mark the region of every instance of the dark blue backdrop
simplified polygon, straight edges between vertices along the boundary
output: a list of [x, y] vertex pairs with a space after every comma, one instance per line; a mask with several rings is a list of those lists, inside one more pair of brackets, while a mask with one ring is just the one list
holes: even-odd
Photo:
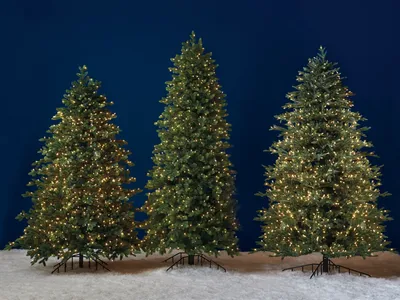
[[[118, 115], [117, 122], [123, 130], [122, 137], [128, 141], [136, 165], [132, 170], [137, 179], [137, 187], [143, 187], [146, 181], [146, 173], [151, 167], [151, 152], [158, 139], [154, 124], [164, 107], [157, 101], [166, 94], [164, 82], [171, 78], [167, 68], [172, 65], [169, 59], [180, 51], [181, 45], [193, 29], [203, 39], [206, 50], [211, 51], [220, 66], [217, 74], [228, 97], [229, 121], [234, 125], [231, 137], [233, 162], [237, 171], [237, 196], [240, 206], [238, 217], [243, 229], [239, 234], [241, 250], [250, 250], [260, 234], [258, 223], [253, 221], [257, 210], [269, 203], [253, 194], [264, 189], [262, 164], [272, 164], [276, 157], [264, 152], [276, 138], [276, 132], [269, 132], [269, 127], [275, 122], [273, 116], [281, 112], [281, 106], [286, 102], [285, 95], [295, 83], [295, 75], [307, 62], [307, 58], [315, 55], [320, 44], [327, 47], [329, 59], [339, 62], [347, 84], [355, 94], [355, 108], [369, 120], [364, 124], [373, 128], [367, 134], [381, 158], [375, 162], [383, 165], [383, 188], [394, 194], [379, 203], [389, 209], [394, 220], [387, 225], [387, 233], [395, 248], [400, 248], [400, 215], [399, 192], [400, 144], [398, 115], [400, 111], [398, 87], [400, 64], [399, 22], [397, 18], [400, 6], [393, 1], [295, 1], [162, 1], [3, 1], [0, 10], [2, 71], [1, 75], [2, 129], [0, 156], [2, 160], [0, 176], [0, 248], [20, 234], [25, 226], [14, 219], [21, 210], [30, 208], [30, 200], [20, 196], [25, 190], [31, 163], [39, 157], [37, 151], [41, 145], [38, 141], [52, 123], [51, 118], [61, 103], [62, 95], [74, 79], [78, 65], [87, 64], [91, 76], [103, 82], [102, 92], [117, 104], [113, 108]], [[145, 192], [134, 199], [138, 206], [144, 202]]]

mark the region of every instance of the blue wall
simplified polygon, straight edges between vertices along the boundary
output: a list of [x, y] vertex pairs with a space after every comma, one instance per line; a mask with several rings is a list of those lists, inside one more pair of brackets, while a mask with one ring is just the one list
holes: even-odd
[[[26, 189], [32, 162], [39, 158], [37, 151], [41, 145], [38, 141], [52, 123], [51, 118], [61, 103], [62, 95], [74, 79], [78, 66], [86, 63], [92, 76], [103, 82], [102, 91], [117, 104], [113, 108], [118, 115], [117, 122], [123, 130], [122, 137], [128, 141], [136, 165], [131, 171], [138, 179], [136, 187], [143, 187], [146, 181], [146, 173], [151, 167], [151, 153], [158, 140], [154, 124], [164, 107], [157, 101], [166, 94], [164, 82], [170, 79], [168, 68], [172, 63], [168, 60], [180, 51], [181, 44], [193, 29], [203, 38], [206, 49], [212, 52], [219, 65], [218, 75], [228, 100], [229, 120], [233, 126], [232, 139], [232, 158], [237, 172], [237, 196], [240, 206], [238, 216], [243, 230], [239, 233], [241, 250], [250, 250], [260, 234], [259, 224], [253, 221], [257, 210], [269, 203], [253, 194], [264, 189], [263, 165], [272, 164], [275, 157], [263, 152], [276, 138], [276, 132], [270, 132], [269, 127], [275, 122], [273, 116], [281, 112], [286, 93], [292, 90], [297, 73], [317, 51], [320, 44], [328, 48], [328, 59], [339, 62], [347, 84], [356, 95], [353, 99], [356, 107], [368, 120], [364, 125], [373, 127], [367, 134], [381, 158], [373, 162], [386, 165], [383, 169], [383, 188], [394, 195], [379, 202], [391, 211], [394, 221], [388, 223], [387, 233], [395, 248], [400, 248], [400, 188], [398, 173], [400, 168], [399, 103], [398, 89], [400, 62], [399, 21], [395, 13], [400, 7], [393, 1], [239, 1], [121, 1], [6, 1], [0, 10], [0, 25], [3, 30], [1, 52], [3, 60], [1, 73], [2, 129], [0, 156], [2, 160], [0, 176], [0, 248], [21, 234], [24, 226], [13, 218], [22, 210], [30, 208], [30, 200], [20, 196]], [[145, 192], [135, 198], [137, 207], [143, 204]]]

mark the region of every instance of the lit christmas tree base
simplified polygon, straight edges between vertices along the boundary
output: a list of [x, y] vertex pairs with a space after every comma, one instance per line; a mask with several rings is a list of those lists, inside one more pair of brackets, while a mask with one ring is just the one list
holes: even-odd
[[192, 255], [188, 255], [184, 252], [181, 252], [174, 255], [163, 261], [164, 262], [172, 261], [173, 264], [169, 267], [166, 271], [173, 269], [173, 267], [177, 267], [180, 265], [185, 265], [185, 259], [187, 259], [186, 265], [192, 265], [209, 266], [211, 269], [213, 265], [218, 268], [216, 269], [222, 269], [226, 273], [226, 269], [219, 264], [209, 258], [208, 258], [201, 254]]
[[327, 256], [323, 256], [323, 260], [318, 264], [314, 263], [296, 266], [288, 268], [283, 269], [282, 271], [284, 271], [289, 270], [294, 271], [294, 269], [298, 269], [301, 268], [302, 272], [304, 272], [304, 268], [309, 267], [313, 268], [312, 269], [312, 274], [310, 277], [310, 279], [315, 276], [321, 275], [324, 273], [333, 273], [336, 271], [339, 273], [346, 273], [344, 272], [351, 274], [351, 272], [358, 274], [361, 276], [365, 276], [372, 277], [369, 274], [362, 272], [340, 265], [338, 265], [332, 262]]
[[91, 261], [93, 261], [95, 265], [95, 270], [98, 270], [98, 266], [99, 266], [108, 271], [110, 271], [107, 267], [107, 263], [102, 260], [98, 257], [87, 257], [81, 254], [74, 254], [69, 258], [58, 263], [53, 267], [55, 269], [51, 272], [52, 274], [55, 272], [59, 273], [61, 267], [64, 267], [64, 272], [68, 271], [67, 270], [67, 265], [68, 261], [71, 261], [71, 270], [75, 269], [74, 268], [74, 259], [76, 256], [79, 260], [79, 268], [83, 268], [83, 260], [84, 258], [88, 259], [88, 267], [91, 268]]

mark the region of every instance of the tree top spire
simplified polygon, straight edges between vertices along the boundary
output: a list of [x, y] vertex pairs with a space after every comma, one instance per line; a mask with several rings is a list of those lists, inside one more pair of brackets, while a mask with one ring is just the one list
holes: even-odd
[[326, 56], [327, 53], [326, 48], [321, 45], [319, 48], [318, 56], [323, 60], [325, 60]]
[[194, 41], [196, 37], [196, 35], [194, 31], [193, 29], [190, 35], [191, 40]]

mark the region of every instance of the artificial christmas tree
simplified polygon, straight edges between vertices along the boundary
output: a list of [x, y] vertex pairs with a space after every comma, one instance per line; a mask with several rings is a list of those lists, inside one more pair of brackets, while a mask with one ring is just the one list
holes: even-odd
[[[143, 241], [143, 246], [148, 254], [158, 251], [162, 254], [169, 249], [181, 249], [187, 254], [189, 264], [195, 264], [195, 255], [198, 260], [206, 259], [201, 253], [218, 255], [220, 250], [225, 250], [230, 256], [238, 253], [236, 232], [237, 228], [236, 215], [236, 202], [233, 197], [234, 191], [234, 174], [227, 150], [230, 146], [228, 142], [230, 126], [226, 120], [227, 113], [225, 95], [222, 91], [215, 73], [216, 66], [210, 52], [205, 54], [201, 38], [197, 41], [193, 32], [190, 39], [183, 44], [181, 54], [172, 59], [175, 66], [169, 69], [173, 74], [173, 80], [167, 83], [168, 95], [159, 102], [165, 104], [165, 108], [156, 124], [161, 142], [155, 146], [153, 153], [154, 168], [149, 172], [150, 179], [146, 186], [150, 192], [143, 208], [149, 217], [142, 226], [148, 231]], [[181, 252], [179, 261], [183, 262], [186, 257]]]
[[14, 242], [9, 244], [7, 248], [20, 247], [28, 250], [27, 254], [32, 258], [32, 264], [37, 262], [45, 264], [49, 257], [54, 256], [61, 258], [61, 262], [54, 267], [57, 271], [62, 265], [66, 269], [67, 260], [79, 257], [79, 266], [83, 267], [83, 257], [95, 262], [105, 267], [106, 263], [99, 258], [103, 256], [112, 259], [129, 255], [136, 249], [138, 242], [136, 235], [132, 204], [127, 200], [138, 191], [124, 186], [136, 180], [129, 175], [128, 167], [134, 165], [128, 160], [129, 151], [123, 148], [128, 143], [115, 137], [121, 129], [110, 121], [117, 116], [107, 108], [114, 103], [106, 100], [105, 96], [97, 94], [101, 83], [87, 76], [87, 67], [83, 66], [78, 74], [78, 78], [64, 96], [64, 107], [58, 108], [53, 120], [61, 120], [58, 124], [52, 125], [48, 131], [49, 136], [42, 139], [45, 145], [39, 151], [44, 157], [33, 164], [35, 168], [29, 173], [33, 178], [29, 185], [37, 187], [24, 195], [32, 199], [33, 205], [29, 212], [22, 212], [17, 219], [27, 219], [28, 225], [24, 230], [24, 234]]
[[285, 127], [273, 126], [272, 129], [281, 131], [282, 139], [272, 144], [270, 152], [278, 155], [275, 165], [266, 168], [266, 193], [259, 195], [269, 197], [271, 207], [260, 211], [257, 220], [263, 222], [260, 250], [273, 252], [275, 256], [297, 256], [317, 252], [323, 253], [324, 260], [319, 264], [311, 264], [314, 274], [344, 267], [333, 264], [328, 258], [344, 256], [372, 256], [373, 252], [385, 250], [388, 243], [385, 239], [383, 222], [389, 220], [388, 211], [377, 207], [377, 199], [388, 194], [380, 192], [380, 168], [371, 164], [367, 158], [374, 153], [363, 151], [363, 148], [372, 147], [371, 143], [363, 139], [366, 128], [359, 127], [359, 122], [365, 120], [360, 114], [351, 110], [352, 102], [349, 98], [352, 94], [342, 83], [342, 78], [336, 65], [326, 60], [326, 53], [322, 47], [317, 57], [310, 59], [308, 64], [296, 79], [301, 83], [295, 87], [297, 91], [287, 94], [291, 102], [285, 105], [286, 112], [276, 117], [281, 122], [287, 123]]

